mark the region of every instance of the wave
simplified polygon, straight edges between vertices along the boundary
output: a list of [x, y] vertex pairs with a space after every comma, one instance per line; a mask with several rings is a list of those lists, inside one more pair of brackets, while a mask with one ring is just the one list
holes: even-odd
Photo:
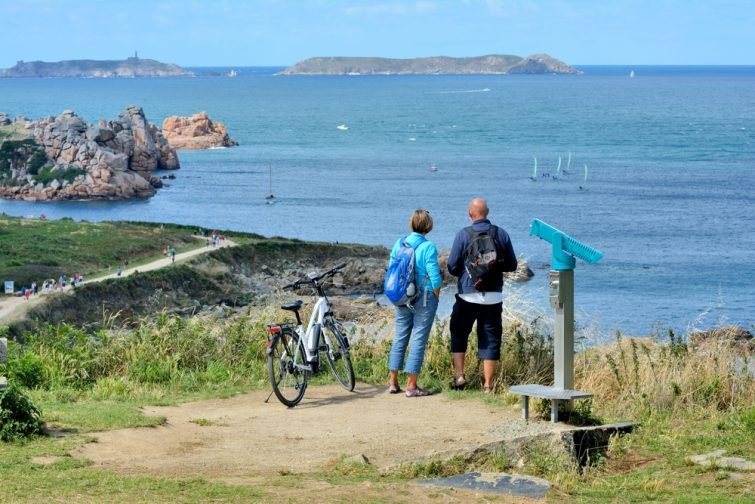
[[484, 88], [480, 89], [464, 90], [446, 91], [442, 91], [438, 93], [440, 94], [451, 94], [472, 93], [476, 93], [489, 92], [492, 90], [489, 88]]

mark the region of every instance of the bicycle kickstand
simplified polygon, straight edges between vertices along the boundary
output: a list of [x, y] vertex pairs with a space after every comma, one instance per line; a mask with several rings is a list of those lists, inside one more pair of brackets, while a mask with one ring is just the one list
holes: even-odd
[[271, 392], [267, 398], [267, 399], [264, 400], [264, 403], [268, 403], [269, 400], [272, 396], [274, 392], [275, 391], [271, 391]]

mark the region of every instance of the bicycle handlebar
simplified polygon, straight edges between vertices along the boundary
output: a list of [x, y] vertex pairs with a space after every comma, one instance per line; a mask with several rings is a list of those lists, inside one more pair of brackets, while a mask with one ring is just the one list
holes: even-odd
[[344, 268], [347, 264], [345, 262], [339, 264], [327, 271], [317, 276], [310, 278], [299, 279], [294, 282], [287, 284], [282, 287], [283, 290], [295, 290], [299, 288], [302, 284], [313, 284], [318, 281], [329, 276], [333, 276], [336, 272]]

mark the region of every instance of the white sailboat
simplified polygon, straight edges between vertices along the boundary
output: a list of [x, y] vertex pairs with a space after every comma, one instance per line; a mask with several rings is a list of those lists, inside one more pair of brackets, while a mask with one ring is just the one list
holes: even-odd
[[556, 173], [555, 179], [559, 177], [561, 172], [562, 158], [560, 155], [558, 158], [558, 163]]
[[266, 203], [269, 204], [273, 204], [275, 200], [273, 199], [275, 198], [272, 192], [272, 168], [270, 164], [269, 167], [269, 189], [268, 193], [265, 197]]
[[568, 174], [570, 169], [571, 163], [572, 154], [570, 150], [568, 153], [567, 166], [564, 170], [564, 174]]
[[536, 181], [537, 179], [537, 159], [534, 155], [533, 157], [534, 163], [533, 171], [532, 175], [531, 180]]
[[585, 189], [588, 176], [588, 166], [585, 162], [584, 167], [584, 172], [583, 181], [583, 185], [580, 185], [579, 188], [580, 190]]
[[632, 70], [629, 75], [630, 78], [634, 78], [635, 77], [635, 73], [634, 70]]

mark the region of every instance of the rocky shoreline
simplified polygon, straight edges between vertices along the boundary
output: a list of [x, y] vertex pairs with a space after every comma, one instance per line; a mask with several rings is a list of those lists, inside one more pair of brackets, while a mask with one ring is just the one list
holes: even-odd
[[[204, 111], [186, 118], [175, 116], [165, 119], [162, 130], [148, 120], [142, 108], [131, 104], [115, 120], [107, 121], [101, 118], [97, 124], [88, 124], [72, 110], [65, 110], [62, 114], [37, 120], [19, 117], [12, 120], [5, 114], [0, 113], [0, 198], [33, 201], [88, 200], [114, 200], [151, 197], [163, 184], [162, 179], [152, 174], [156, 170], [175, 170], [181, 166], [176, 150], [195, 150], [239, 145], [230, 137], [223, 123], [214, 123]], [[176, 178], [170, 174], [161, 178]]]
[[171, 147], [158, 128], [148, 121], [141, 106], [129, 106], [117, 119], [110, 121], [100, 120], [96, 125], [88, 124], [70, 109], [57, 116], [33, 121], [19, 116], [11, 124], [7, 118], [3, 121], [17, 132], [24, 132], [22, 140], [3, 142], [3, 151], [9, 152], [0, 166], [3, 178], [0, 188], [0, 197], [30, 201], [47, 201], [89, 199], [123, 199], [153, 196], [157, 188], [162, 187], [162, 180], [151, 173], [158, 169], [178, 169], [180, 165], [175, 149]]

